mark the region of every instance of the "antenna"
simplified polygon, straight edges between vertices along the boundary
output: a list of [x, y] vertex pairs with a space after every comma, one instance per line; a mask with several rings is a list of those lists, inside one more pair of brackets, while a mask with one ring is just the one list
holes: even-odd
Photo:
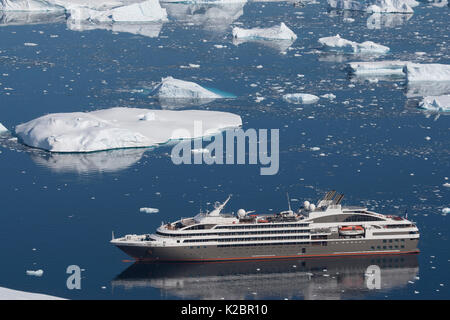
[[285, 194], [287, 195], [288, 207], [289, 211], [292, 211], [291, 208], [290, 200], [288, 192]]

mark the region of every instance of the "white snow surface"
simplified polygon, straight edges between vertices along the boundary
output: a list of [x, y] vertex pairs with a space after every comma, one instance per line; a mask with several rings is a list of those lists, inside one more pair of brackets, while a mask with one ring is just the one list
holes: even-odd
[[328, 0], [329, 6], [334, 9], [345, 10], [363, 11], [371, 13], [413, 13], [414, 11], [408, 3], [412, 0]]
[[33, 293], [15, 290], [10, 289], [2, 287], [0, 287], [0, 300], [65, 300], [65, 299], [58, 297], [43, 294]]
[[450, 65], [446, 64], [423, 64], [407, 63], [405, 70], [406, 75], [409, 82], [418, 81], [450, 81]]
[[158, 0], [147, 0], [142, 2], [116, 7], [106, 10], [93, 9], [86, 6], [72, 6], [67, 9], [70, 15], [70, 20], [75, 21], [88, 21], [100, 23], [119, 22], [142, 22], [163, 21], [167, 20], [167, 11], [161, 7]]
[[318, 41], [325, 49], [335, 51], [341, 51], [355, 53], [362, 53], [385, 54], [390, 50], [389, 47], [378, 44], [371, 41], [367, 41], [359, 43], [342, 38], [337, 34], [336, 36], [326, 37], [320, 38]]
[[222, 96], [204, 88], [201, 86], [193, 82], [176, 79], [172, 77], [165, 77], [167, 78], [162, 78], [161, 82], [153, 89], [153, 95], [154, 95], [160, 98], [185, 99], [210, 99], [223, 98]]
[[[89, 152], [105, 150], [154, 146], [170, 140], [197, 138], [216, 133], [227, 128], [242, 126], [241, 116], [230, 113], [213, 111], [193, 110], [180, 111], [158, 110], [119, 107], [89, 112], [59, 113], [46, 115], [17, 126], [16, 133], [26, 145], [54, 152]], [[201, 125], [201, 129], [194, 126]]]
[[268, 28], [261, 28], [245, 29], [237, 27], [233, 27], [232, 34], [234, 38], [241, 38], [262, 39], [285, 40], [294, 40], [297, 38], [296, 34], [283, 23], [280, 23], [280, 25], [276, 25]]
[[64, 7], [55, 4], [51, 1], [39, 0], [0, 0], [0, 11], [22, 11], [33, 12], [40, 11], [38, 12], [53, 11], [63, 11]]
[[1, 122], [0, 124], [0, 134], [3, 133], [5, 133], [9, 131], [6, 127], [5, 128]]
[[289, 102], [298, 103], [308, 104], [317, 102], [320, 98], [316, 96], [311, 94], [301, 93], [295, 93], [291, 94], [287, 94], [283, 95], [283, 99]]
[[425, 109], [432, 111], [441, 112], [450, 112], [450, 93], [449, 95], [435, 96], [425, 96], [419, 104], [419, 107]]

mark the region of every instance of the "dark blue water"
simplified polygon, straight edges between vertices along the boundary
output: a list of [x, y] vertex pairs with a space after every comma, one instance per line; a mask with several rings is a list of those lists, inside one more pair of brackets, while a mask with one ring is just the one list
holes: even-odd
[[[427, 93], [428, 88], [412, 88], [402, 79], [382, 79], [377, 82], [348, 77], [344, 62], [376, 58], [325, 53], [318, 51], [317, 38], [339, 34], [344, 38], [359, 42], [370, 40], [391, 47], [390, 54], [376, 59], [396, 59], [427, 63], [450, 63], [448, 8], [421, 3], [412, 16], [388, 15], [377, 20], [365, 13], [329, 12], [324, 1], [300, 8], [286, 2], [191, 6], [182, 4], [166, 5], [171, 21], [151, 26], [151, 36], [105, 30], [72, 31], [60, 17], [42, 24], [9, 25], [4, 22], [0, 28], [0, 122], [9, 128], [47, 113], [83, 111], [120, 106], [158, 109], [165, 106], [144, 91], [168, 75], [237, 95], [236, 99], [217, 100], [193, 108], [234, 112], [242, 117], [245, 128], [280, 128], [280, 170], [276, 176], [260, 176], [260, 165], [174, 165], [170, 158], [171, 148], [117, 150], [84, 155], [70, 154], [52, 154], [22, 146], [9, 136], [0, 137], [0, 249], [2, 253], [0, 268], [0, 286], [76, 299], [104, 298], [175, 299], [181, 298], [296, 299], [334, 298], [369, 299], [450, 299], [449, 218], [441, 210], [450, 205], [450, 189], [443, 186], [450, 176], [449, 117], [445, 114], [428, 114], [416, 108], [418, 97], [414, 90]], [[291, 261], [275, 264], [258, 262], [207, 266], [154, 267], [131, 266], [127, 256], [109, 244], [112, 230], [117, 235], [153, 232], [161, 223], [192, 215], [233, 194], [228, 211], [243, 208], [265, 212], [287, 208], [285, 193], [290, 193], [294, 209], [304, 200], [314, 201], [330, 188], [346, 193], [345, 204], [362, 204], [381, 213], [407, 214], [419, 225], [421, 254], [415, 258], [371, 258], [354, 261]], [[269, 26], [284, 21], [299, 37], [294, 43], [266, 42], [232, 43], [231, 26], [256, 27]], [[336, 94], [336, 100], [321, 99], [313, 105], [294, 105], [281, 100], [284, 93]], [[367, 290], [364, 281], [364, 270], [370, 264], [379, 264], [385, 279], [381, 290]], [[83, 268], [82, 290], [68, 290], [66, 269], [71, 264]], [[220, 21], [209, 15], [212, 7], [228, 17]], [[26, 270], [44, 269], [43, 277], [26, 276]], [[139, 213], [141, 207], [159, 208], [158, 214]], [[198, 63], [198, 68], [184, 67]]]

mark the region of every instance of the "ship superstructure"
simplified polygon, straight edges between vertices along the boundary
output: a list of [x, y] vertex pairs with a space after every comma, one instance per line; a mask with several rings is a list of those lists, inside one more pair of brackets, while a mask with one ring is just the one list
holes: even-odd
[[212, 212], [200, 213], [194, 217], [178, 220], [174, 222], [161, 225], [154, 234], [130, 235], [110, 240], [113, 244], [137, 260], [174, 261], [208, 261], [277, 258], [336, 256], [372, 254], [402, 254], [418, 252], [419, 231], [416, 225], [404, 217], [380, 214], [359, 206], [341, 206], [344, 195], [331, 190], [316, 204], [305, 201], [302, 208], [297, 213], [290, 209], [274, 214], [257, 214], [240, 209], [236, 214], [227, 214], [221, 213], [231, 196], [222, 203], [216, 203]]

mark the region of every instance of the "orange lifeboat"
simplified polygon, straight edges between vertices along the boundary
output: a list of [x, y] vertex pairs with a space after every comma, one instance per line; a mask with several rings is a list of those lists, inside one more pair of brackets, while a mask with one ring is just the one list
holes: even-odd
[[339, 228], [339, 233], [343, 235], [350, 236], [360, 235], [364, 234], [365, 230], [362, 226], [343, 226]]

